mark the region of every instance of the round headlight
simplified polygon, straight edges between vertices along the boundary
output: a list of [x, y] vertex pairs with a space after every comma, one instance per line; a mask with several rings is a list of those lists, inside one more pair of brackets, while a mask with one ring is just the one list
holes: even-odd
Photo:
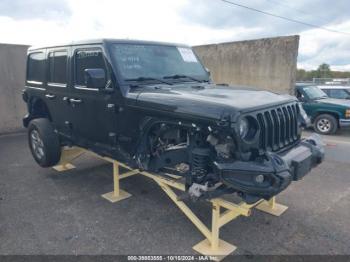
[[245, 118], [244, 118], [240, 120], [239, 129], [240, 136], [241, 138], [245, 138], [247, 136], [249, 129], [249, 123], [247, 119]]
[[239, 134], [241, 138], [242, 139], [246, 142], [251, 142], [255, 137], [257, 133], [258, 127], [259, 129], [257, 121], [254, 117], [250, 116], [248, 116], [242, 118], [239, 123]]

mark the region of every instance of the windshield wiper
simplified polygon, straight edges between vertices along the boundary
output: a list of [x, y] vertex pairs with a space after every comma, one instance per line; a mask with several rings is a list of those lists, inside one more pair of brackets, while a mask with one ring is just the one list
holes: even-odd
[[174, 79], [187, 78], [197, 82], [206, 82], [206, 80], [201, 80], [191, 76], [180, 74], [176, 74], [174, 75], [164, 76], [163, 79]]
[[125, 81], [132, 81], [141, 82], [151, 80], [156, 80], [156, 81], [170, 85], [171, 85], [173, 84], [165, 80], [159, 78], [149, 77], [144, 77], [140, 76], [142, 77], [133, 78], [125, 79]]

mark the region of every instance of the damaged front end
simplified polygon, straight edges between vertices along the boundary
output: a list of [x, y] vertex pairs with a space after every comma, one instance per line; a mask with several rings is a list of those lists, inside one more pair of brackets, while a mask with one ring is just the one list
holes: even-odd
[[280, 107], [238, 116], [235, 122], [230, 115], [224, 114], [222, 118], [213, 125], [201, 123], [167, 121], [156, 119], [148, 119], [143, 128], [143, 134], [136, 154], [135, 159], [141, 169], [160, 173], [173, 174], [184, 177], [187, 191], [181, 198], [202, 199], [211, 199], [226, 194], [237, 193], [246, 203], [253, 203], [261, 199], [269, 199], [284, 190], [293, 181], [299, 180], [318, 164], [322, 162], [324, 155], [324, 150], [319, 137], [313, 136], [307, 139], [301, 139], [301, 110], [295, 102]]
[[253, 161], [236, 161], [229, 163], [216, 163], [217, 170], [224, 184], [240, 193], [241, 197], [248, 203], [253, 203], [262, 198], [269, 199], [287, 188], [291, 182], [299, 180], [307, 174], [312, 168], [321, 163], [324, 157], [324, 151], [322, 144], [318, 138], [312, 137], [303, 140], [295, 147], [285, 153], [280, 154], [269, 152]]

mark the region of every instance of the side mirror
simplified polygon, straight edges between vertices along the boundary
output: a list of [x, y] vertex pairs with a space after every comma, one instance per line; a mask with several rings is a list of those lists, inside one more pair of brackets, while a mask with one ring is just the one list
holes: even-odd
[[88, 89], [89, 88], [94, 88], [101, 89], [105, 88], [106, 82], [106, 77], [105, 70], [101, 68], [95, 68], [91, 69], [86, 69], [84, 70], [85, 74], [85, 83]]

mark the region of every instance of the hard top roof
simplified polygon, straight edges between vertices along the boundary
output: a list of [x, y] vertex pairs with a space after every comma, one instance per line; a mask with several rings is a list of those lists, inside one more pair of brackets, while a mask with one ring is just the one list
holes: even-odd
[[53, 48], [70, 46], [85, 45], [101, 44], [108, 43], [116, 43], [137, 44], [156, 45], [173, 46], [177, 46], [188, 47], [188, 45], [176, 43], [161, 42], [153, 41], [138, 40], [122, 39], [110, 39], [103, 38], [99, 39], [95, 39], [81, 40], [70, 42], [72, 43], [54, 45], [46, 46], [42, 46], [38, 47], [36, 46], [29, 48], [29, 51], [44, 49], [49, 48]]

